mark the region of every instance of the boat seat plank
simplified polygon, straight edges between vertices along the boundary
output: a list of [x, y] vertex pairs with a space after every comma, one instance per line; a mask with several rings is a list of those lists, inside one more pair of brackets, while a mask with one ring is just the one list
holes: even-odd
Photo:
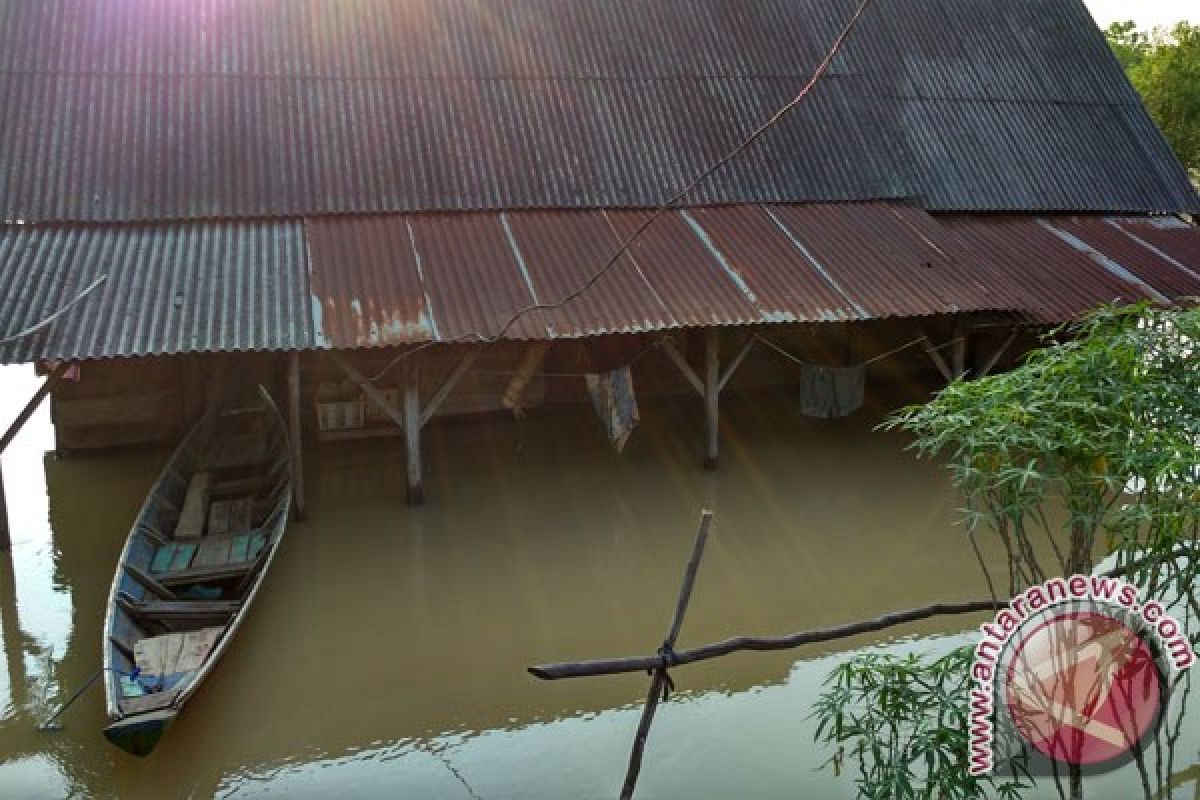
[[248, 496], [242, 496], [224, 500], [213, 500], [210, 506], [208, 525], [208, 531], [210, 535], [220, 535], [244, 530], [250, 527], [254, 506], [253, 498]]
[[221, 566], [229, 563], [232, 540], [228, 535], [203, 539], [200, 543], [196, 554], [192, 561], [194, 567], [206, 567]]
[[221, 497], [233, 495], [246, 495], [255, 496], [261, 493], [266, 489], [271, 487], [272, 482], [268, 476], [253, 476], [253, 477], [229, 480], [210, 485], [209, 491], [210, 497]]
[[149, 601], [135, 602], [126, 596], [118, 595], [117, 602], [126, 612], [138, 617], [160, 621], [207, 619], [214, 619], [232, 616], [238, 609], [240, 604], [235, 601]]
[[172, 600], [177, 599], [175, 593], [161, 583], [155, 578], [142, 570], [133, 564], [125, 564], [124, 568], [129, 575], [138, 583], [147, 590], [161, 599], [168, 600]]
[[208, 498], [208, 488], [211, 481], [211, 474], [207, 471], [198, 471], [192, 477], [189, 483], [184, 505], [180, 515], [174, 538], [179, 539], [198, 538], [203, 534]]
[[155, 574], [172, 572], [188, 568], [198, 548], [196, 543], [181, 543], [169, 542], [160, 547], [155, 553], [150, 565], [150, 573]]
[[212, 470], [229, 470], [260, 466], [267, 462], [268, 456], [265, 437], [253, 434], [244, 436], [219, 438], [205, 458], [206, 468]]
[[265, 547], [267, 540], [267, 534], [261, 530], [222, 537], [214, 537], [213, 542], [224, 541], [228, 543], [228, 557], [224, 563], [208, 563], [201, 565], [199, 556], [191, 566], [160, 573], [155, 576], [163, 586], [172, 587], [205, 581], [217, 581], [242, 576], [251, 569], [255, 560]]
[[162, 692], [156, 692], [134, 697], [123, 697], [120, 701], [120, 707], [122, 712], [127, 715], [137, 714], [169, 707], [174, 701], [178, 694], [178, 690], [171, 690]]

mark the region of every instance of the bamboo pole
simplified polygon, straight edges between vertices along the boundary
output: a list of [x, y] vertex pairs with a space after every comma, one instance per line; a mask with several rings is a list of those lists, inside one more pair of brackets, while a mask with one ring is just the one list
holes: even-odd
[[704, 395], [706, 426], [706, 454], [704, 462], [705, 469], [717, 469], [719, 456], [719, 405], [720, 383], [719, 358], [719, 330], [714, 327], [706, 329]]
[[[65, 361], [60, 363], [48, 376], [0, 438], [0, 456], [4, 452], [32, 415], [71, 365], [71, 363]], [[11, 529], [7, 511], [7, 506], [3, 480], [2, 464], [0, 467], [0, 549], [11, 549]]]
[[406, 448], [407, 474], [407, 501], [409, 505], [421, 505], [424, 501], [422, 479], [421, 450], [420, 445], [421, 429], [417, 366], [407, 359], [402, 365], [403, 375], [403, 425]]
[[[874, 632], [899, 625], [934, 617], [994, 610], [1007, 601], [990, 599], [956, 603], [941, 603], [919, 608], [890, 613], [879, 617], [828, 628], [804, 631], [776, 637], [739, 636], [691, 649], [675, 651], [672, 660], [672, 666], [708, 660], [741, 651], [768, 651], [792, 649], [804, 645], [841, 639], [860, 634]], [[531, 675], [546, 680], [618, 674], [660, 669], [667, 663], [661, 653], [655, 655], [549, 664], [527, 668]]]
[[672, 684], [666, 670], [672, 664], [673, 649], [684, 619], [712, 523], [712, 512], [704, 509], [691, 556], [686, 568], [676, 607], [660, 652], [661, 662], [653, 670], [653, 678], [635, 737], [621, 794], [621, 800], [631, 800], [640, 771], [645, 746], [659, 702], [666, 698], [666, 694]]
[[289, 354], [288, 382], [289, 402], [289, 431], [292, 454], [292, 482], [297, 518], [302, 521], [305, 516], [305, 503], [300, 391], [300, 353], [295, 351]]

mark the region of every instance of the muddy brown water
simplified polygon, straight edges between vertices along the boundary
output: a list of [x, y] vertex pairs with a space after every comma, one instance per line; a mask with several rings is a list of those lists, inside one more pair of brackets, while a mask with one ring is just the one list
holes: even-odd
[[[67, 712], [62, 733], [35, 733], [33, 725], [96, 669], [107, 588], [129, 524], [168, 452], [159, 448], [57, 460], [42, 455], [54, 445], [48, 410], [43, 406], [3, 458], [15, 542], [11, 566], [0, 566], [0, 605], [6, 666], [0, 679], [0, 797], [139, 797], [613, 798], [620, 786], [647, 679], [640, 675], [540, 683], [524, 671], [532, 663], [652, 652], [666, 628], [701, 507], [713, 507], [717, 520], [680, 641], [681, 647], [748, 633], [775, 634], [873, 616], [889, 610], [985, 595], [978, 567], [956, 519], [956, 498], [940, 469], [905, 452], [903, 436], [872, 432], [873, 413], [833, 422], [803, 419], [789, 394], [777, 391], [725, 403], [722, 464], [715, 474], [699, 469], [703, 422], [694, 398], [643, 404], [643, 422], [620, 457], [610, 451], [587, 408], [534, 413], [523, 427], [501, 419], [431, 427], [427, 440], [427, 506], [414, 510], [403, 505], [403, 463], [396, 445], [308, 446], [309, 519], [292, 527], [251, 614], [221, 664], [150, 759], [129, 758], [102, 740], [103, 699], [98, 686]], [[857, 649], [939, 652], [966, 641], [979, 617], [935, 621], [794, 652], [740, 654], [675, 670], [680, 692], [660, 710], [652, 732], [637, 797], [852, 798], [853, 781], [820, 768], [830, 752], [813, 744], [812, 703], [832, 666]], [[8, 423], [38, 383], [28, 368], [0, 368], [0, 422]], [[1096, 782], [1088, 797], [1132, 798], [1136, 776], [1118, 774]], [[1194, 759], [1200, 734], [1190, 719], [1180, 763]]]

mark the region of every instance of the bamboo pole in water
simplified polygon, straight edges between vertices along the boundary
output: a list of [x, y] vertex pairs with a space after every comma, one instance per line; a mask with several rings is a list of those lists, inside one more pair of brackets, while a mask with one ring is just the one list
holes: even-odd
[[[770, 651], [792, 649], [809, 644], [836, 640], [938, 616], [952, 615], [993, 610], [1004, 604], [1006, 600], [982, 599], [957, 603], [941, 603], [909, 610], [894, 612], [875, 618], [822, 629], [809, 630], [776, 637], [740, 636], [690, 649], [674, 651], [671, 666], [688, 664], [708, 660], [741, 651]], [[537, 678], [548, 680], [650, 671], [665, 667], [663, 654], [559, 663], [529, 667], [528, 671]]]
[[672, 684], [666, 670], [671, 665], [674, 644], [677, 639], [689, 603], [700, 561], [702, 557], [712, 522], [712, 512], [704, 509], [690, 560], [687, 565], [676, 608], [660, 651], [661, 663], [653, 669], [653, 678], [634, 741], [620, 800], [631, 800], [640, 770], [645, 746], [651, 725], [660, 700], [665, 699]]
[[[72, 363], [63, 361], [53, 370], [0, 438], [0, 454], [2, 454], [62, 376], [70, 367]], [[4, 490], [2, 468], [0, 468], [0, 549], [7, 549], [11, 547], [11, 533]]]

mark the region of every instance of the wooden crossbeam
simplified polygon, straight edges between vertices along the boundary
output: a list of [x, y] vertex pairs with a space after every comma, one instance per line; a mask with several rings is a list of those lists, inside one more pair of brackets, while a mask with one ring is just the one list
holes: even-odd
[[425, 408], [420, 411], [420, 423], [423, 427], [434, 415], [448, 396], [474, 364], [482, 352], [482, 348], [475, 348], [465, 355], [426, 404]]

